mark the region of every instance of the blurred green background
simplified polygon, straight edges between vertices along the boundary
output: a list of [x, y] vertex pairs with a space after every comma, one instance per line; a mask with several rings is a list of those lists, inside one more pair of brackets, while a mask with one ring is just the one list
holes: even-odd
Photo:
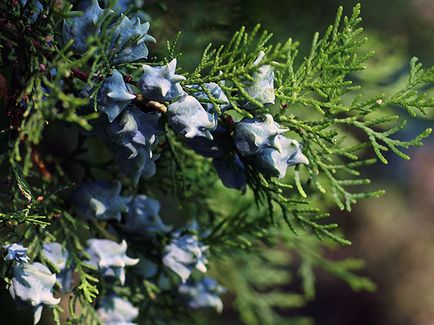
[[[376, 293], [355, 293], [342, 282], [325, 273], [318, 273], [318, 284], [317, 298], [302, 309], [293, 310], [292, 316], [308, 315], [315, 319], [317, 324], [421, 324], [434, 324], [434, 143], [431, 135], [424, 147], [411, 150], [412, 161], [401, 161], [392, 157], [389, 166], [378, 165], [366, 171], [378, 186], [387, 189], [387, 194], [380, 199], [366, 201], [358, 204], [351, 214], [333, 210], [337, 223], [343, 224], [348, 237], [352, 240], [353, 246], [330, 253], [333, 258], [353, 256], [365, 259], [367, 263], [366, 273], [379, 285]], [[307, 54], [314, 31], [322, 32], [333, 22], [338, 5], [343, 5], [348, 15], [356, 1], [349, 0], [285, 0], [259, 0], [181, 1], [148, 2], [149, 11], [153, 20], [155, 35], [161, 45], [173, 37], [179, 29], [183, 31], [179, 45], [183, 54], [181, 60], [184, 67], [193, 67], [199, 58], [202, 50], [210, 41], [216, 44], [224, 43], [241, 25], [252, 28], [258, 22], [275, 35], [274, 40], [284, 40], [289, 37], [301, 42], [299, 59]], [[412, 56], [418, 56], [426, 67], [434, 63], [434, 0], [368, 0], [361, 1], [363, 22], [368, 39], [366, 50], [376, 50], [376, 56], [368, 62], [366, 71], [353, 76], [356, 81], [364, 83], [366, 87], [376, 93], [390, 90], [402, 83], [408, 71], [408, 62]], [[433, 112], [429, 118], [420, 118], [409, 124], [408, 129], [400, 135], [406, 138], [434, 125]], [[232, 325], [237, 323], [237, 316], [227, 307], [222, 318]]]

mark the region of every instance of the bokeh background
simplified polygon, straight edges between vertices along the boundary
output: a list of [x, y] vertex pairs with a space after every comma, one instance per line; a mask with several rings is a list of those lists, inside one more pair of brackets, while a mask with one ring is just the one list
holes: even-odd
[[[412, 160], [404, 161], [390, 157], [389, 166], [379, 165], [366, 170], [378, 186], [386, 189], [388, 193], [384, 197], [359, 203], [351, 214], [333, 211], [337, 222], [344, 225], [345, 232], [354, 245], [330, 253], [331, 257], [342, 258], [354, 255], [367, 261], [366, 273], [378, 284], [376, 293], [355, 293], [342, 282], [325, 273], [318, 272], [318, 287], [316, 299], [303, 308], [293, 310], [292, 316], [310, 315], [318, 324], [364, 324], [404, 324], [425, 325], [434, 324], [434, 140], [432, 135], [424, 147], [410, 150]], [[322, 32], [333, 21], [338, 6], [343, 5], [348, 15], [356, 1], [349, 0], [220, 0], [182, 1], [172, 0], [160, 2], [149, 2], [148, 7], [161, 45], [165, 39], [172, 39], [178, 30], [183, 30], [180, 47], [184, 55], [181, 59], [185, 67], [194, 66], [203, 48], [210, 42], [217, 44], [224, 42], [241, 26], [252, 27], [258, 22], [275, 35], [275, 40], [284, 40], [290, 36], [301, 43], [301, 58], [307, 53], [314, 31]], [[352, 77], [376, 93], [390, 91], [403, 82], [408, 72], [408, 62], [413, 55], [419, 57], [425, 66], [434, 65], [434, 0], [368, 0], [361, 1], [363, 22], [368, 40], [366, 50], [375, 49], [376, 55], [367, 65], [368, 70]], [[434, 125], [434, 113], [427, 118], [419, 118], [409, 124], [407, 130], [400, 135], [408, 137]], [[238, 324], [237, 316], [228, 308], [222, 317], [227, 323]]]

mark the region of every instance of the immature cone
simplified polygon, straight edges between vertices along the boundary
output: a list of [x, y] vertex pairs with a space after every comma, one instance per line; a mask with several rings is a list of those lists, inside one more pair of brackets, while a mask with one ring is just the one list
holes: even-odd
[[221, 313], [223, 309], [223, 302], [219, 296], [227, 290], [218, 284], [216, 280], [208, 277], [205, 277], [199, 281], [190, 281], [186, 283], [181, 285], [178, 290], [181, 295], [183, 299], [189, 307], [194, 309], [211, 308], [215, 309], [219, 313]]
[[52, 290], [56, 282], [56, 276], [43, 264], [36, 262], [34, 263], [25, 263], [13, 266], [13, 276], [9, 291], [12, 297], [18, 305], [24, 307], [29, 306], [33, 308], [34, 312], [34, 324], [38, 323], [41, 316], [43, 305], [53, 306], [58, 304], [60, 302], [60, 298], [55, 298], [52, 293]]
[[279, 151], [281, 150], [279, 141], [276, 141], [276, 136], [288, 131], [288, 129], [282, 128], [274, 120], [271, 114], [265, 114], [264, 118], [245, 118], [235, 125], [234, 140], [236, 147], [240, 153], [246, 156], [250, 156], [255, 154], [267, 147], [274, 148]]
[[137, 195], [129, 205], [128, 213], [125, 216], [125, 222], [123, 228], [128, 232], [146, 237], [150, 237], [154, 236], [158, 233], [166, 233], [170, 231], [171, 227], [164, 224], [159, 215], [160, 205], [158, 201], [143, 195]]
[[195, 97], [188, 95], [183, 97], [179, 100], [169, 105], [167, 113], [168, 121], [177, 134], [187, 139], [191, 139], [195, 137], [204, 137], [210, 140], [214, 139], [211, 132], [217, 129], [217, 117], [215, 114], [211, 114], [206, 111]]
[[131, 197], [125, 197], [120, 195], [121, 189], [121, 185], [118, 181], [113, 183], [96, 179], [95, 181], [87, 181], [81, 184], [72, 194], [71, 200], [78, 215], [86, 219], [108, 220], [113, 219], [119, 221], [121, 220], [121, 212], [124, 212], [128, 210], [128, 204], [131, 200]]
[[27, 248], [20, 244], [14, 243], [12, 244], [4, 245], [3, 248], [7, 249], [7, 254], [4, 258], [5, 261], [13, 260], [19, 263], [27, 263], [29, 262], [29, 258], [27, 256]]
[[111, 277], [118, 278], [123, 286], [125, 282], [125, 266], [131, 266], [136, 265], [140, 260], [131, 258], [126, 255], [127, 247], [126, 241], [124, 240], [119, 244], [116, 242], [111, 240], [97, 239], [89, 239], [87, 243], [89, 247], [87, 251], [91, 257], [89, 264], [96, 266], [105, 277]]
[[[213, 98], [213, 99], [223, 103], [217, 103], [221, 111], [224, 111], [231, 107], [229, 100], [224, 92], [220, 86], [217, 83], [212, 82], [208, 83], [205, 83], [204, 86], [206, 88]], [[192, 85], [191, 88], [195, 90], [197, 89], [197, 92], [194, 93], [194, 97], [198, 99], [201, 103], [204, 108], [209, 112], [214, 112], [214, 105], [210, 101], [209, 96], [202, 89], [199, 85]]]
[[135, 325], [131, 322], [139, 315], [139, 309], [135, 307], [127, 300], [117, 296], [114, 293], [100, 300], [99, 307], [97, 311], [99, 319], [103, 324], [110, 325]]
[[69, 257], [69, 253], [60, 243], [54, 242], [52, 243], [44, 243], [43, 248], [41, 254], [52, 264], [56, 266], [60, 271], [56, 276], [56, 278], [61, 287], [62, 292], [67, 292], [71, 291], [72, 287], [72, 283], [73, 267], [67, 267], [67, 262]]
[[143, 96], [151, 100], [162, 102], [171, 101], [184, 94], [184, 92], [179, 82], [187, 80], [184, 76], [178, 75], [175, 74], [177, 61], [174, 59], [166, 65], [153, 67], [148, 65], [143, 65], [143, 76], [139, 79], [138, 84], [142, 92]]
[[107, 11], [113, 11], [109, 9], [101, 9], [97, 0], [92, 0], [89, 6], [83, 11], [82, 15], [65, 18], [63, 23], [62, 38], [65, 45], [72, 38], [74, 42], [70, 48], [77, 53], [84, 53], [88, 48], [87, 41], [90, 36], [95, 35], [99, 32], [101, 23], [100, 18]]
[[184, 283], [191, 275], [193, 269], [196, 269], [204, 273], [207, 271], [206, 265], [208, 261], [207, 260], [204, 253], [209, 248], [206, 246], [201, 244], [195, 235], [187, 235], [179, 236], [179, 234], [175, 234], [175, 238], [172, 239], [169, 245], [164, 248], [163, 264], [179, 276]]
[[125, 83], [121, 74], [117, 70], [113, 70], [112, 75], [104, 80], [101, 87], [98, 92], [97, 101], [97, 105], [98, 109], [106, 114], [110, 122], [113, 122], [118, 115], [125, 109], [136, 96], [130, 92]]
[[113, 41], [111, 45], [111, 49], [117, 52], [113, 60], [114, 63], [127, 63], [136, 61], [141, 59], [145, 59], [148, 57], [149, 51], [146, 45], [146, 42], [156, 43], [156, 39], [147, 33], [150, 27], [150, 23], [148, 22], [142, 24], [139, 18], [135, 17], [131, 20], [126, 16], [122, 15], [120, 22], [115, 26], [111, 38], [112, 36]]
[[[273, 67], [270, 65], [263, 65], [252, 75], [254, 81], [246, 85], [245, 90], [249, 95], [261, 103], [265, 105], [270, 105], [275, 103], [274, 76]], [[265, 56], [265, 52], [261, 51], [253, 64], [258, 65], [262, 61]], [[256, 107], [253, 103], [247, 102], [244, 106], [248, 109], [252, 109]]]
[[276, 176], [280, 178], [284, 178], [288, 167], [293, 165], [302, 164], [308, 164], [309, 162], [305, 155], [301, 151], [300, 144], [295, 140], [287, 138], [282, 135], [278, 135], [275, 139], [276, 143], [278, 143], [280, 150], [273, 148], [265, 148], [252, 157], [253, 164], [263, 173], [270, 176]]

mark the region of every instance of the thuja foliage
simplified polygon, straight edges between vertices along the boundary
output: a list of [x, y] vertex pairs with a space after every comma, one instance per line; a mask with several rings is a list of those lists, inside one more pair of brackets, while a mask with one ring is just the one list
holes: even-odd
[[[298, 42], [272, 43], [272, 34], [257, 26], [251, 32], [241, 28], [228, 43], [217, 47], [209, 44], [193, 71], [185, 71], [177, 63], [182, 51], [177, 44], [180, 34], [167, 44], [166, 54], [158, 57], [152, 54], [154, 39], [148, 15], [133, 3], [98, 1], [5, 0], [0, 3], [0, 85], [2, 105], [0, 160], [4, 181], [0, 198], [0, 239], [4, 257], [0, 275], [17, 305], [33, 312], [35, 324], [43, 312], [57, 323], [80, 324], [160, 323], [199, 322], [210, 315], [193, 311], [201, 308], [222, 312], [224, 297], [231, 297], [242, 321], [248, 324], [281, 324], [284, 318], [277, 310], [301, 306], [315, 295], [315, 269], [322, 269], [346, 281], [355, 290], [374, 290], [376, 285], [356, 272], [364, 266], [360, 260], [327, 260], [324, 250], [350, 243], [326, 213], [332, 204], [348, 212], [358, 200], [382, 196], [382, 190], [371, 190], [363, 168], [378, 161], [387, 165], [388, 150], [407, 160], [406, 148], [421, 145], [431, 128], [410, 140], [399, 139], [399, 131], [405, 128], [405, 116], [425, 115], [434, 102], [424, 91], [434, 80], [434, 68], [425, 69], [414, 57], [406, 84], [395, 92], [371, 97], [350, 76], [361, 69], [374, 52], [360, 51], [365, 42], [358, 5], [347, 18], [339, 7], [335, 22], [321, 35], [315, 33], [309, 55], [303, 58], [297, 57]], [[298, 293], [284, 291], [293, 275], [302, 279]], [[396, 113], [398, 106], [406, 112]]]

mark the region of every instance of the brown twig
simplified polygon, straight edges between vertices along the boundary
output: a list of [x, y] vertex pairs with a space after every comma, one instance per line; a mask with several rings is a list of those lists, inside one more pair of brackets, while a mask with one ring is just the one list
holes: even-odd
[[[136, 98], [133, 101], [134, 104], [141, 109], [147, 111], [159, 111], [163, 113], [167, 113], [167, 107], [163, 104], [156, 101], [150, 100], [146, 98], [140, 94], [135, 94]], [[77, 78], [83, 81], [87, 81], [89, 77], [89, 73], [77, 68], [74, 68], [71, 70], [73, 78]], [[133, 79], [130, 75], [122, 75], [125, 82], [138, 87], [137, 83]]]
[[70, 71], [72, 72], [72, 76], [79, 79], [83, 81], [87, 81], [89, 77], [89, 75], [88, 73], [81, 70], [77, 68], [74, 68]]
[[147, 111], [159, 111], [162, 113], [166, 113], [167, 111], [167, 107], [159, 102], [147, 99], [147, 98], [140, 94], [136, 94], [135, 93], [136, 97], [133, 101], [133, 105], [134, 104], [142, 110]]
[[52, 179], [52, 175], [51, 174], [48, 170], [46, 166], [41, 157], [40, 153], [34, 148], [32, 150], [32, 160], [38, 168], [45, 179], [50, 180]]
[[4, 101], [7, 106], [7, 91], [8, 87], [7, 86], [7, 82], [5, 78], [0, 73], [0, 100], [4, 100]]

